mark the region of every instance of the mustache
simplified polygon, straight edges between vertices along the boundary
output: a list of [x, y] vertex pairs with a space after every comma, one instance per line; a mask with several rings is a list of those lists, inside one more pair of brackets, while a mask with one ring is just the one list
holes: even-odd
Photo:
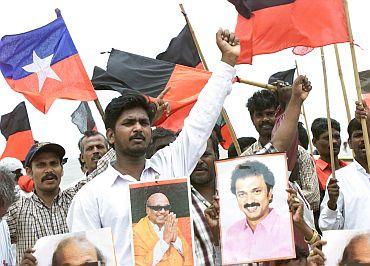
[[47, 174], [41, 178], [41, 182], [43, 182], [47, 180], [51, 180], [53, 179], [57, 180], [58, 178], [55, 174], [51, 173]]
[[128, 139], [130, 140], [135, 139], [137, 138], [140, 138], [144, 140], [145, 140], [145, 136], [140, 132], [136, 133], [132, 136]]
[[99, 159], [97, 160], [101, 159], [102, 156], [99, 154], [94, 154], [92, 157], [92, 159]]
[[274, 125], [274, 123], [266, 122], [264, 122], [260, 125], [263, 126], [269, 126], [273, 127]]
[[253, 207], [258, 207], [261, 205], [258, 203], [255, 202], [251, 203], [247, 203], [243, 206], [244, 208]]
[[208, 170], [208, 165], [206, 163], [202, 162], [203, 163], [199, 163], [197, 164], [195, 169], [194, 170], [194, 171], [199, 170]]

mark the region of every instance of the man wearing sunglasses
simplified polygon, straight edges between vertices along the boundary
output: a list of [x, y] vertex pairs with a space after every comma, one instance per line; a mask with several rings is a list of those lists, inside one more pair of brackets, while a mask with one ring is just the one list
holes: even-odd
[[175, 214], [171, 211], [171, 206], [167, 197], [161, 193], [154, 193], [147, 199], [146, 206], [146, 216], [141, 219], [134, 227], [134, 252], [136, 265], [188, 265], [192, 265], [192, 258], [190, 249], [177, 226], [178, 221]]

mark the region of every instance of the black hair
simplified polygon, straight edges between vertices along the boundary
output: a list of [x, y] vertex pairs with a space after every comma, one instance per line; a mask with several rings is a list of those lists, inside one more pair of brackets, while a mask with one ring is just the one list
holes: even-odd
[[302, 147], [307, 150], [309, 145], [309, 140], [306, 129], [304, 127], [302, 122], [298, 122], [298, 136], [299, 142]]
[[262, 175], [264, 179], [268, 192], [275, 184], [274, 176], [273, 174], [266, 165], [258, 161], [246, 161], [236, 166], [232, 173], [231, 180], [231, 191], [235, 196], [236, 194], [236, 181], [239, 179], [243, 179], [247, 177], [256, 176]]
[[176, 133], [174, 131], [164, 128], [160, 127], [156, 127], [152, 132], [152, 136], [151, 141], [147, 149], [146, 156], [147, 159], [151, 158], [158, 150], [164, 148], [162, 147], [158, 147], [156, 144], [156, 142], [160, 139], [167, 138], [169, 142], [168, 143], [166, 146], [168, 145], [176, 139], [177, 137]]
[[[240, 148], [242, 152], [247, 148], [251, 146], [252, 144], [256, 142], [256, 139], [253, 137], [240, 137], [242, 138], [238, 138], [237, 140], [239, 144]], [[228, 149], [228, 158], [233, 158], [238, 156], [237, 153], [234, 143], [231, 143], [231, 144]]]
[[[311, 131], [313, 135], [313, 139], [314, 138], [318, 140], [320, 137], [320, 135], [328, 131], [327, 120], [327, 118], [316, 118], [313, 122], [311, 126]], [[334, 119], [331, 119], [331, 124], [332, 128], [340, 132], [341, 130], [339, 122]]]
[[103, 137], [104, 141], [104, 144], [108, 150], [109, 148], [109, 144], [105, 136], [101, 133], [97, 131], [93, 130], [89, 130], [84, 132], [82, 137], [79, 139], [78, 146], [81, 153], [85, 152], [84, 151], [84, 148], [82, 142], [84, 138], [89, 137], [95, 136], [99, 135]]
[[360, 122], [356, 119], [354, 119], [356, 118], [352, 119], [348, 125], [347, 130], [349, 138], [351, 138], [352, 135], [354, 131], [359, 130], [363, 131], [362, 130], [362, 127]]
[[142, 94], [138, 92], [131, 91], [123, 95], [113, 99], [111, 101], [105, 109], [104, 122], [106, 129], [111, 128], [109, 129], [114, 129], [117, 121], [122, 112], [128, 110], [138, 107], [143, 108], [147, 114], [150, 122], [152, 122], [156, 111], [155, 104], [149, 102], [148, 98]]
[[271, 108], [277, 109], [277, 108], [279, 104], [276, 94], [268, 90], [262, 90], [254, 93], [252, 97], [249, 98], [247, 103], [246, 105], [251, 116], [257, 111], [262, 111]]

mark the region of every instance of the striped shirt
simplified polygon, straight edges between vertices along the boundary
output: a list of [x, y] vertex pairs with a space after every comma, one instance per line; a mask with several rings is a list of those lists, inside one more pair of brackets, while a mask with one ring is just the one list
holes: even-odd
[[0, 265], [5, 266], [11, 266], [15, 265], [15, 263], [12, 252], [12, 248], [10, 239], [9, 230], [6, 222], [5, 219], [1, 219], [0, 222]]
[[215, 266], [215, 252], [213, 242], [213, 236], [205, 217], [204, 214], [205, 209], [211, 205], [193, 186], [191, 189], [192, 204], [191, 209], [193, 221], [194, 232], [195, 240], [194, 238], [195, 246], [195, 252], [197, 263], [197, 265], [211, 266]]
[[78, 184], [73, 187], [60, 192], [54, 199], [51, 208], [47, 207], [41, 199], [34, 192], [31, 197], [22, 197], [9, 208], [8, 215], [6, 219], [9, 227], [11, 242], [17, 244], [17, 252], [16, 256], [18, 264], [20, 263], [25, 251], [29, 248], [33, 247], [37, 240], [42, 237], [51, 235], [67, 233], [68, 229], [66, 221], [68, 210], [74, 196], [83, 185], [87, 183], [89, 179], [83, 179]]

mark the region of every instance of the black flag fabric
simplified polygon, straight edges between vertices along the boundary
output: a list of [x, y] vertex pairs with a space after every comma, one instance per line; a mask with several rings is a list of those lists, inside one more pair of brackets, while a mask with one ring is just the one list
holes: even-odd
[[95, 121], [94, 120], [91, 110], [87, 102], [83, 101], [78, 107], [71, 115], [72, 122], [77, 126], [81, 134], [82, 134], [86, 131], [97, 130]]
[[292, 85], [294, 80], [294, 76], [296, 69], [297, 68], [295, 68], [284, 71], [278, 72], [274, 74], [269, 78], [268, 83], [269, 84], [271, 84], [278, 81], [283, 81], [289, 84], [290, 85]]
[[1, 158], [9, 157], [13, 157], [19, 159], [20, 161], [24, 161], [27, 154], [34, 142], [25, 102], [21, 102], [15, 107], [13, 111], [7, 114], [1, 116], [0, 126], [1, 132], [7, 141], [7, 143], [2, 155]]
[[276, 6], [288, 4], [293, 2], [296, 0], [227, 0], [234, 5], [239, 14], [248, 19], [251, 17], [252, 12], [263, 9]]
[[122, 95], [126, 92], [130, 90], [131, 88], [121, 80], [115, 77], [111, 74], [104, 70], [99, 67], [95, 66], [93, 73], [93, 77], [92, 77], [91, 81], [95, 90], [111, 90], [119, 92]]
[[196, 46], [194, 42], [189, 28], [187, 24], [186, 24], [180, 33], [174, 38], [170, 42], [168, 47], [165, 52], [163, 52], [157, 55], [156, 59], [162, 60], [173, 63], [187, 66], [194, 67], [201, 66], [201, 60], [198, 53]]

